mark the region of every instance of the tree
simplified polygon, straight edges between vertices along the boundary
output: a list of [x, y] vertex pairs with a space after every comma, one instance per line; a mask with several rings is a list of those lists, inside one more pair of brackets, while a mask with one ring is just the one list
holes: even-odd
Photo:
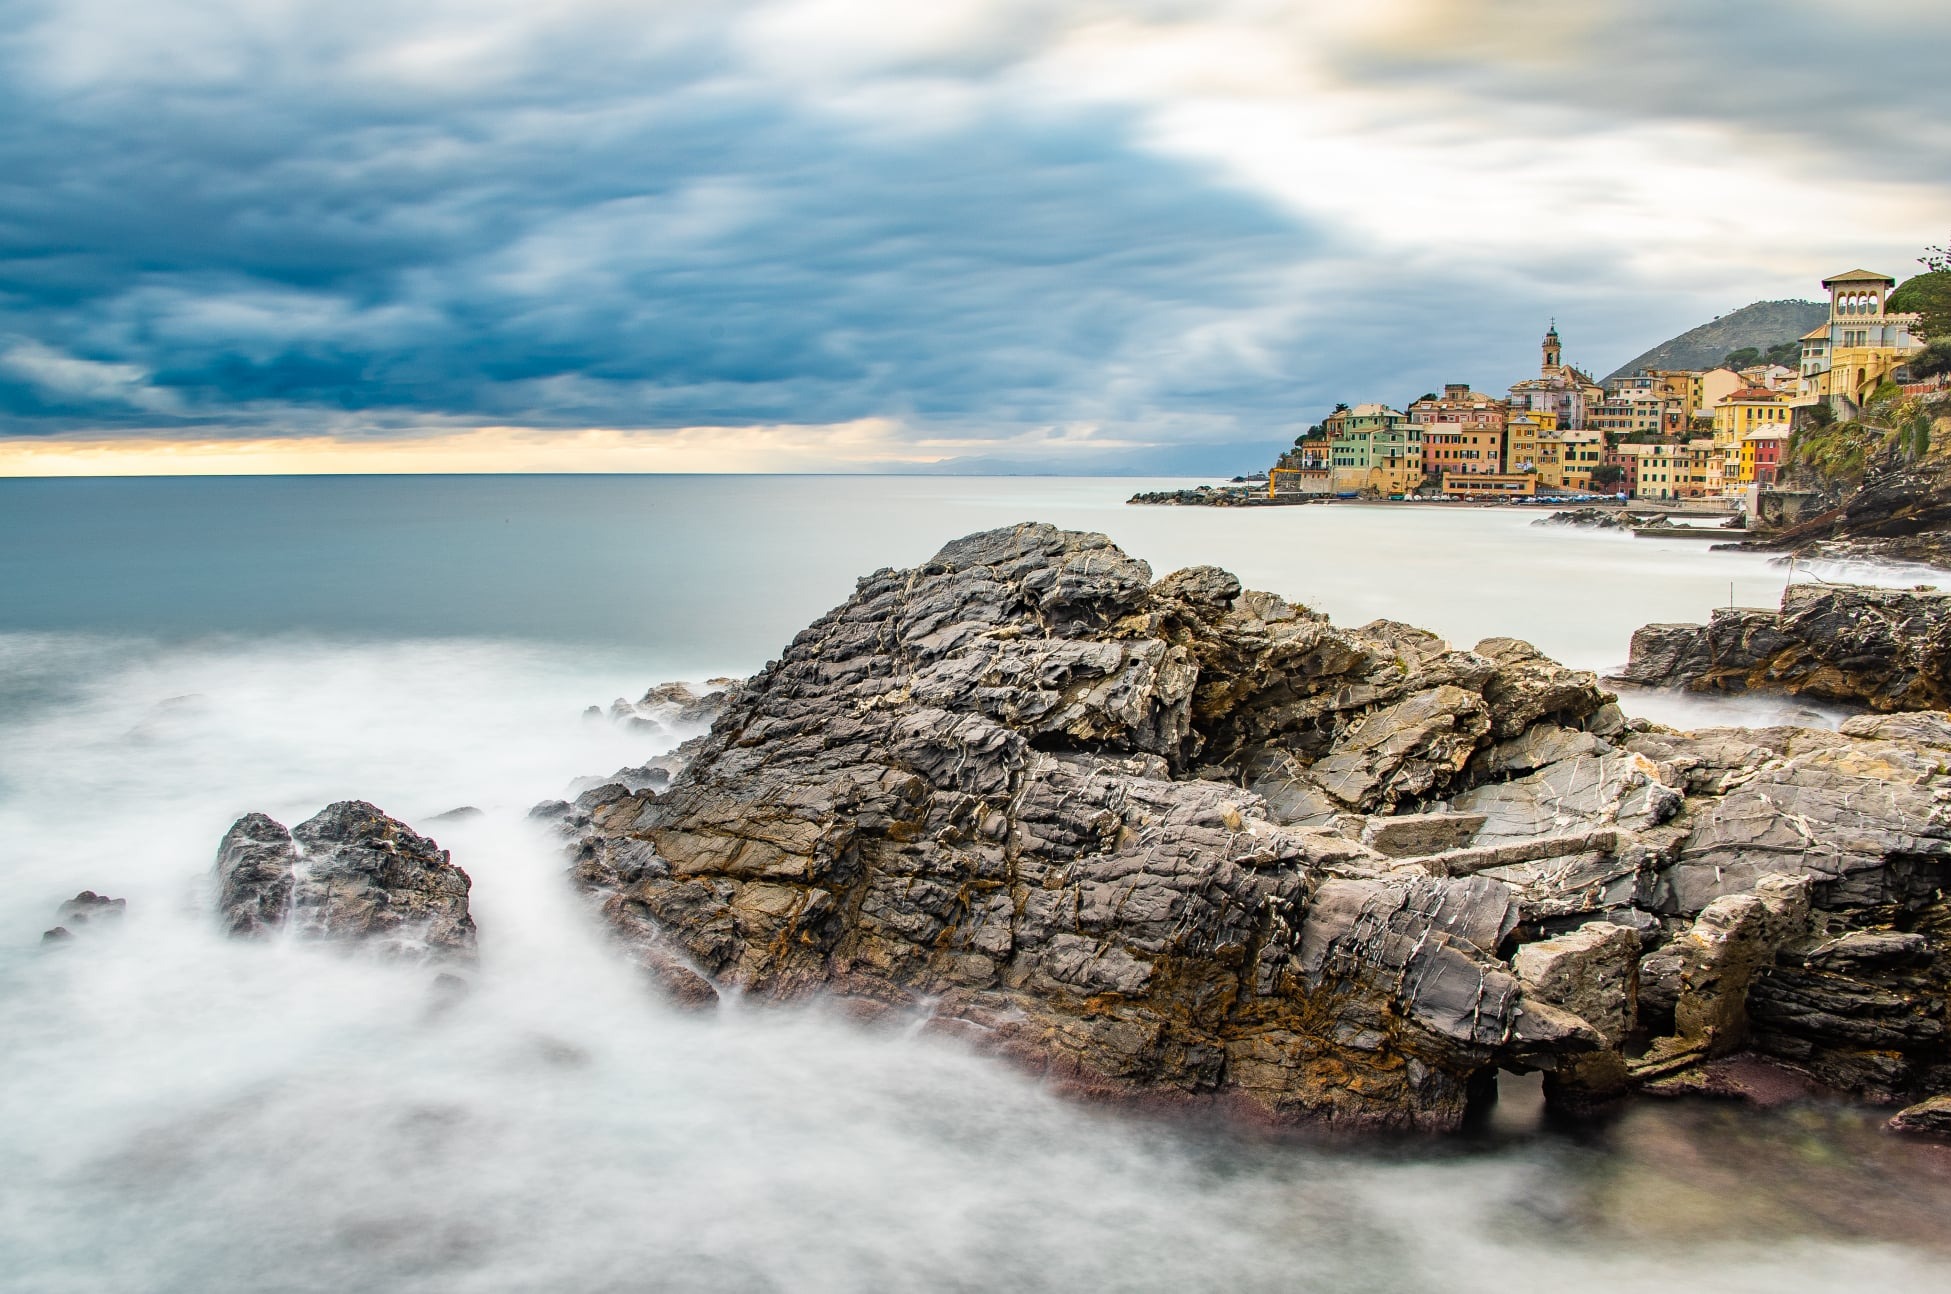
[[1626, 472], [1623, 466], [1616, 464], [1604, 464], [1591, 470], [1590, 480], [1593, 487], [1598, 490], [1605, 491], [1622, 484], [1626, 478]]
[[1913, 313], [1919, 316], [1916, 330], [1926, 338], [1951, 339], [1951, 269], [1937, 269], [1913, 277], [1891, 293], [1886, 303], [1888, 311], [1900, 313]]
[[1922, 380], [1951, 373], [1951, 334], [1930, 342], [1924, 350], [1914, 355], [1906, 361], [1904, 367], [1913, 380]]

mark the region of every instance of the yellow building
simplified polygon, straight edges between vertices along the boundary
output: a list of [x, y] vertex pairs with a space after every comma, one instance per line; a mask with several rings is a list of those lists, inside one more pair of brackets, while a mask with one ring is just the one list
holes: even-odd
[[1541, 455], [1540, 442], [1546, 433], [1556, 431], [1559, 424], [1556, 414], [1546, 411], [1512, 411], [1505, 424], [1504, 473], [1514, 473], [1538, 470]]
[[1827, 399], [1845, 400], [1859, 407], [1891, 373], [1924, 345], [1910, 331], [1915, 315], [1887, 313], [1886, 301], [1896, 281], [1888, 276], [1861, 269], [1822, 280], [1832, 299], [1829, 321], [1802, 338], [1802, 359], [1798, 403], [1808, 404]]
[[1603, 461], [1605, 450], [1605, 437], [1598, 429], [1576, 431], [1558, 431], [1556, 436], [1562, 447], [1560, 455], [1560, 475], [1558, 481], [1552, 482], [1541, 477], [1539, 484], [1585, 494], [1592, 490], [1591, 474]]
[[1790, 397], [1787, 393], [1760, 387], [1747, 387], [1732, 393], [1715, 407], [1712, 440], [1716, 454], [1722, 461], [1720, 472], [1725, 486], [1753, 482], [1752, 447], [1745, 470], [1742, 463], [1744, 444], [1753, 432], [1765, 429], [1788, 429], [1791, 414]]
[[1712, 438], [1700, 438], [1686, 442], [1662, 442], [1634, 447], [1620, 446], [1622, 450], [1636, 448], [1638, 452], [1634, 497], [1649, 500], [1671, 500], [1697, 498], [1720, 493], [1725, 487], [1724, 461]]
[[1573, 429], [1562, 428], [1555, 414], [1538, 411], [1512, 412], [1506, 423], [1506, 473], [1535, 473], [1538, 490], [1588, 492], [1591, 488], [1591, 474], [1603, 461], [1605, 446], [1604, 432], [1596, 427]]

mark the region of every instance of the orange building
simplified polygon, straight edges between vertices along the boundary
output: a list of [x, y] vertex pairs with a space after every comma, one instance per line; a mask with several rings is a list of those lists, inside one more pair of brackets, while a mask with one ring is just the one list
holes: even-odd
[[1428, 395], [1407, 406], [1411, 421], [1423, 427], [1423, 468], [1430, 476], [1442, 477], [1448, 474], [1494, 475], [1501, 471], [1504, 453], [1505, 402], [1471, 390], [1467, 384], [1447, 384], [1441, 396]]

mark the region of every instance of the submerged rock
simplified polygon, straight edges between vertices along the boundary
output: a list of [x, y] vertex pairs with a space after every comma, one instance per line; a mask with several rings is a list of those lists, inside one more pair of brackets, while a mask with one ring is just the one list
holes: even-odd
[[1720, 692], [1774, 692], [1889, 711], [1942, 709], [1951, 704], [1951, 593], [1933, 589], [1901, 590], [1831, 585], [1794, 584], [1785, 590], [1780, 609], [1717, 608], [1707, 625], [1651, 624], [1633, 634], [1630, 660], [1618, 681], [1644, 686]]
[[1386, 621], [1348, 630], [1205, 566], [1158, 578], [1104, 538], [1029, 524], [957, 540], [919, 569], [877, 572], [745, 685], [664, 790], [606, 786], [556, 814], [577, 840], [575, 874], [655, 983], [697, 1005], [726, 990], [773, 1001], [832, 994], [863, 1011], [903, 1011], [1100, 1093], [1225, 1100], [1266, 1117], [1363, 1126], [1454, 1128], [1481, 1077], [1496, 1069], [1547, 1069], [1554, 1100], [1589, 1103], [1755, 1045], [1854, 1090], [1888, 1095], [1948, 1075], [1942, 994], [1912, 996], [1883, 1031], [1841, 1036], [1821, 1003], [1943, 978], [1951, 783], [1926, 731], [1673, 733], [1625, 721], [1595, 679], [1507, 638], [1459, 651], [1424, 631]]
[[58, 924], [42, 933], [43, 945], [63, 943], [75, 939], [77, 930], [91, 930], [118, 923], [126, 913], [126, 900], [98, 894], [91, 890], [83, 890], [72, 899], [64, 901], [57, 910], [56, 917]]
[[215, 866], [220, 919], [232, 935], [260, 937], [282, 932], [308, 940], [366, 944], [398, 957], [473, 957], [477, 933], [469, 909], [470, 878], [432, 841], [363, 801], [336, 802], [291, 831], [262, 813], [250, 813], [233, 825], [221, 844]]

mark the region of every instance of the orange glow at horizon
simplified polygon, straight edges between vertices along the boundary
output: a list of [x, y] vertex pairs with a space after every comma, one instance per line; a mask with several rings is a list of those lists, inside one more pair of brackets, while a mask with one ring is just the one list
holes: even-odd
[[838, 424], [752, 427], [695, 427], [650, 433], [600, 429], [557, 431], [502, 427], [367, 440], [325, 436], [240, 440], [179, 440], [85, 437], [58, 437], [0, 440], [0, 477], [476, 473], [711, 473], [841, 471], [867, 469], [894, 463], [929, 464], [939, 458], [897, 438], [898, 425], [882, 418]]

